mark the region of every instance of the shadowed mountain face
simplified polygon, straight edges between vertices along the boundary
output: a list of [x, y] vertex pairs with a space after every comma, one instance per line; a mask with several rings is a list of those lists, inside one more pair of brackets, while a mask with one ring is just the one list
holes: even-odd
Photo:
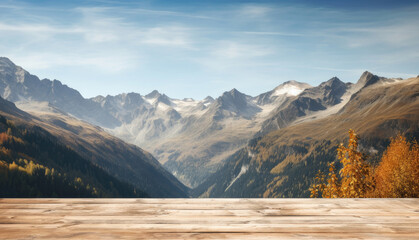
[[242, 117], [246, 119], [250, 119], [254, 116], [259, 112], [261, 112], [262, 109], [256, 105], [253, 101], [252, 97], [246, 95], [242, 93], [235, 89], [232, 89], [231, 91], [223, 93], [223, 95], [217, 99], [211, 107], [210, 111], [214, 114], [213, 119], [217, 121], [231, 116], [238, 117]]
[[15, 121], [3, 116], [6, 112], [11, 113], [16, 116], [22, 112], [16, 108], [14, 109], [4, 105], [6, 100], [0, 99], [0, 106], [0, 197], [105, 197], [148, 197], [146, 193], [126, 182], [121, 181], [110, 175], [100, 168], [65, 145], [60, 143], [60, 140], [53, 136], [43, 129], [26, 121], [30, 116], [26, 115], [24, 120], [14, 117]]
[[[368, 154], [372, 162], [378, 159], [389, 143], [389, 138], [401, 133], [411, 139], [419, 139], [419, 78], [413, 78], [405, 80], [381, 78], [366, 72], [361, 77], [357, 84], [351, 85], [343, 84], [332, 79], [318, 87], [336, 86], [336, 91], [331, 87], [328, 92], [343, 96], [345, 90], [352, 93], [344, 98], [348, 101], [333, 114], [299, 122], [298, 120], [288, 126], [251, 140], [247, 146], [241, 149], [227, 159], [224, 165], [202, 184], [193, 190], [192, 196], [211, 197], [309, 197], [308, 189], [316, 173], [320, 170], [325, 171], [328, 163], [335, 160], [337, 146], [347, 138], [347, 131], [352, 128], [361, 136], [360, 149]], [[337, 102], [329, 95], [314, 88], [304, 91], [295, 101], [299, 101], [302, 97], [315, 93], [317, 101], [322, 106]]]
[[260, 136], [270, 132], [287, 126], [299, 118], [311, 115], [316, 112], [322, 112], [345, 101], [343, 98], [344, 96], [352, 86], [350, 83], [346, 84], [341, 81], [336, 77], [334, 77], [316, 87], [306, 89], [295, 98], [294, 99], [290, 99], [279, 107], [275, 109], [269, 118], [264, 122], [261, 131], [256, 135]]

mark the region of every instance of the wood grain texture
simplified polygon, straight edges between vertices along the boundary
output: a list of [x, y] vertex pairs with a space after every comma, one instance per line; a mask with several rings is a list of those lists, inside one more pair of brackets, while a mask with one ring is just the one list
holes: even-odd
[[59, 239], [63, 238], [74, 239], [397, 239], [419, 239], [419, 199], [0, 199], [0, 239]]

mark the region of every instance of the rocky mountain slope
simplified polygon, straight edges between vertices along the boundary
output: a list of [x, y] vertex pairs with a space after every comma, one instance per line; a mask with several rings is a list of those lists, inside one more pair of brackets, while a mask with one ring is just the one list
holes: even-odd
[[[149, 196], [154, 197], [187, 197], [187, 188], [159, 164], [157, 160], [150, 154], [135, 146], [127, 143], [105, 132], [100, 128], [79, 120], [53, 107], [45, 102], [19, 102], [19, 109], [11, 102], [1, 99], [0, 104], [0, 115], [11, 120], [21, 128], [34, 129], [38, 129], [50, 135], [59, 144], [63, 146], [68, 147], [85, 161], [89, 161], [92, 165], [119, 180], [131, 184]], [[27, 110], [30, 114], [21, 110], [22, 109]]]
[[[111, 112], [117, 119], [131, 119], [120, 126], [113, 129], [108, 129], [112, 134], [151, 151], [161, 163], [184, 183], [190, 186], [196, 186], [204, 180], [219, 167], [223, 160], [245, 145], [250, 138], [259, 130], [262, 123], [271, 111], [309, 86], [295, 81], [286, 83], [263, 96], [253, 97], [244, 94], [235, 89], [225, 92], [215, 100], [210, 97], [200, 101], [189, 99], [179, 100], [170, 98], [156, 91], [144, 96], [137, 94], [137, 104], [135, 109], [131, 109], [118, 99], [136, 95], [132, 93], [124, 95], [100, 97], [92, 99], [106, 108], [118, 109]], [[121, 113], [129, 114], [129, 117], [121, 117]]]
[[[370, 161], [374, 162], [383, 151], [389, 142], [389, 138], [401, 133], [411, 139], [419, 139], [419, 77], [405, 80], [384, 78], [365, 72], [356, 84], [343, 84], [336, 79], [332, 79], [318, 87], [329, 91], [320, 91], [315, 88], [308, 89], [293, 100], [284, 108], [280, 109], [272, 115], [272, 121], [264, 122], [269, 125], [273, 120], [282, 123], [286, 123], [281, 112], [290, 107], [301, 110], [301, 114], [296, 116], [296, 120], [287, 126], [251, 140], [248, 145], [229, 157], [221, 168], [193, 191], [192, 195], [198, 197], [309, 197], [308, 189], [315, 174], [319, 170], [325, 170], [326, 164], [336, 159], [336, 149], [339, 143], [344, 141], [347, 137], [347, 131], [352, 128], [361, 136], [361, 150], [369, 155]], [[305, 114], [317, 108], [322, 109], [328, 114], [323, 114], [319, 111], [308, 121]], [[317, 96], [311, 104], [304, 104], [305, 96], [312, 95]], [[332, 111], [324, 107], [330, 103], [337, 107]], [[340, 99], [330, 96], [333, 91]]]
[[5, 98], [22, 106], [32, 103], [31, 108], [36, 108], [33, 102], [46, 102], [58, 112], [67, 113], [75, 117], [101, 127], [115, 136], [148, 150], [168, 169], [186, 184], [190, 186], [196, 186], [217, 169], [225, 158], [245, 145], [250, 138], [260, 129], [261, 124], [269, 113], [289, 98], [293, 98], [306, 88], [311, 86], [293, 81], [282, 84], [275, 89], [257, 97], [250, 97], [234, 89], [225, 93], [216, 99], [208, 97], [200, 101], [189, 99], [173, 99], [156, 91], [143, 96], [137, 93], [130, 93], [113, 96], [99, 96], [89, 99], [84, 99], [77, 90], [72, 89], [56, 80], [52, 81], [46, 79], [40, 80], [6, 58], [0, 58], [0, 95]]
[[[314, 87], [307, 84], [294, 81], [285, 82], [272, 90], [254, 97], [242, 93], [236, 89], [225, 92], [217, 98], [208, 97], [202, 100], [186, 99], [174, 99], [156, 90], [148, 94], [126, 93], [113, 96], [99, 96], [86, 100], [75, 90], [63, 85], [58, 81], [40, 80], [35, 76], [31, 75], [5, 58], [0, 58], [0, 95], [16, 103], [22, 108], [29, 109], [45, 108], [34, 106], [40, 102], [45, 102], [54, 109], [53, 114], [67, 114], [101, 127], [110, 134], [151, 152], [161, 164], [187, 186], [196, 187], [218, 170], [231, 155], [247, 146], [253, 137], [263, 137], [271, 132], [308, 122], [322, 120], [340, 112], [361, 89], [396, 82], [401, 79], [387, 79], [365, 72], [356, 84], [346, 83], [334, 77]], [[31, 113], [38, 115], [35, 110]]]
[[111, 128], [121, 124], [119, 120], [115, 119], [112, 115], [105, 111], [96, 103], [87, 99], [84, 99], [80, 93], [76, 90], [64, 85], [60, 81], [45, 79], [41, 80], [36, 76], [32, 75], [19, 66], [17, 66], [7, 58], [3, 57], [0, 57], [0, 96], [5, 99], [12, 102], [25, 101], [45, 101], [50, 103], [59, 109], [76, 117], [97, 125]]

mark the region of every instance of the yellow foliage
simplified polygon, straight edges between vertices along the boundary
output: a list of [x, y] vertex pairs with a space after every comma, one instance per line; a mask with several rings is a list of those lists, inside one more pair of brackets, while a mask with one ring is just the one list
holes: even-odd
[[352, 129], [349, 132], [349, 142], [346, 148], [342, 143], [337, 150], [337, 156], [343, 167], [339, 172], [341, 180], [338, 178], [335, 167], [333, 162], [329, 164], [329, 172], [327, 180], [325, 174], [320, 172], [316, 175], [315, 183], [310, 187], [311, 197], [316, 197], [321, 196], [325, 198], [361, 198], [366, 197], [371, 188], [370, 175], [370, 166], [366, 163], [363, 154], [357, 150], [359, 138]]
[[370, 183], [368, 183], [369, 176], [369, 165], [366, 163], [362, 153], [357, 150], [358, 146], [358, 142], [359, 138], [352, 129], [349, 132], [349, 142], [348, 147], [344, 147], [342, 143], [337, 150], [338, 152], [338, 157], [343, 166], [340, 172], [342, 178], [341, 183], [341, 197], [348, 198], [359, 198], [366, 197], [366, 193], [370, 190]]
[[377, 197], [388, 197], [393, 198], [408, 197], [419, 198], [419, 147], [417, 142], [409, 143], [404, 136], [400, 135], [392, 139], [390, 144], [383, 156], [380, 164], [375, 171], [376, 186], [374, 194]]
[[19, 170], [19, 166], [14, 162], [11, 164], [9, 164], [9, 170]]
[[325, 174], [319, 170], [319, 171], [316, 175], [315, 179], [315, 183], [311, 185], [310, 189], [310, 197], [313, 198], [321, 197], [321, 195], [320, 194], [324, 192], [326, 186], [324, 182], [325, 182]]
[[365, 162], [363, 155], [357, 150], [359, 137], [355, 134], [353, 130], [349, 130], [349, 146], [347, 148], [342, 143], [338, 149], [338, 158], [343, 166], [340, 173], [341, 180], [336, 176], [334, 163], [329, 164], [329, 172], [327, 182], [325, 179], [325, 174], [319, 171], [315, 179], [315, 183], [311, 185], [310, 189], [311, 197], [317, 197], [334, 198], [338, 197], [347, 198], [378, 197], [384, 197], [397, 198], [406, 197], [419, 198], [419, 144], [415, 141], [412, 143], [408, 142], [405, 137], [399, 135], [391, 140], [390, 144], [383, 156], [379, 165], [375, 170]]
[[338, 198], [342, 196], [341, 187], [341, 186], [340, 182], [336, 173], [336, 169], [334, 165], [334, 162], [333, 162], [329, 164], [329, 172], [327, 182], [327, 184], [323, 191], [323, 195], [322, 196], [326, 198]]

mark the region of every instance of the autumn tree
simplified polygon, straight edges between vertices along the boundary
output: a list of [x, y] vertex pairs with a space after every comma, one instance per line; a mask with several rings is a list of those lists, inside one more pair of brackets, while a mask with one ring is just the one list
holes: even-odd
[[376, 185], [374, 193], [374, 197], [388, 197], [393, 198], [408, 197], [419, 198], [419, 147], [416, 141], [412, 143], [408, 142], [405, 137], [398, 135], [397, 137], [392, 139], [390, 144], [384, 154], [380, 163], [375, 172], [375, 177]]
[[[337, 156], [343, 168], [339, 172], [339, 178], [337, 174], [335, 166], [333, 162], [329, 164], [329, 172], [327, 180], [319, 178], [316, 179], [316, 183], [310, 187], [311, 197], [316, 197], [321, 194], [322, 197], [327, 198], [359, 198], [366, 197], [372, 186], [370, 179], [370, 167], [365, 161], [364, 155], [358, 151], [358, 145], [359, 137], [352, 129], [349, 132], [349, 142], [346, 148], [342, 143], [337, 150]], [[317, 176], [325, 176], [320, 174]]]
[[329, 164], [329, 173], [328, 175], [327, 184], [323, 191], [323, 197], [328, 198], [336, 198], [341, 197], [341, 184], [336, 172], [335, 163], [333, 162]]
[[340, 189], [341, 187], [341, 197], [346, 198], [359, 198], [366, 197], [366, 193], [370, 190], [371, 183], [367, 180], [371, 179], [369, 177], [370, 169], [369, 165], [365, 162], [365, 158], [362, 153], [358, 151], [358, 144], [359, 138], [357, 134], [351, 129], [349, 132], [349, 140], [348, 147], [345, 147], [342, 143], [337, 150], [338, 154], [338, 158], [343, 166], [339, 173], [342, 179]]
[[323, 193], [326, 187], [325, 180], [325, 174], [319, 170], [317, 174], [316, 173], [315, 181], [311, 186], [309, 190], [310, 190], [310, 197], [312, 198], [323, 197]]

